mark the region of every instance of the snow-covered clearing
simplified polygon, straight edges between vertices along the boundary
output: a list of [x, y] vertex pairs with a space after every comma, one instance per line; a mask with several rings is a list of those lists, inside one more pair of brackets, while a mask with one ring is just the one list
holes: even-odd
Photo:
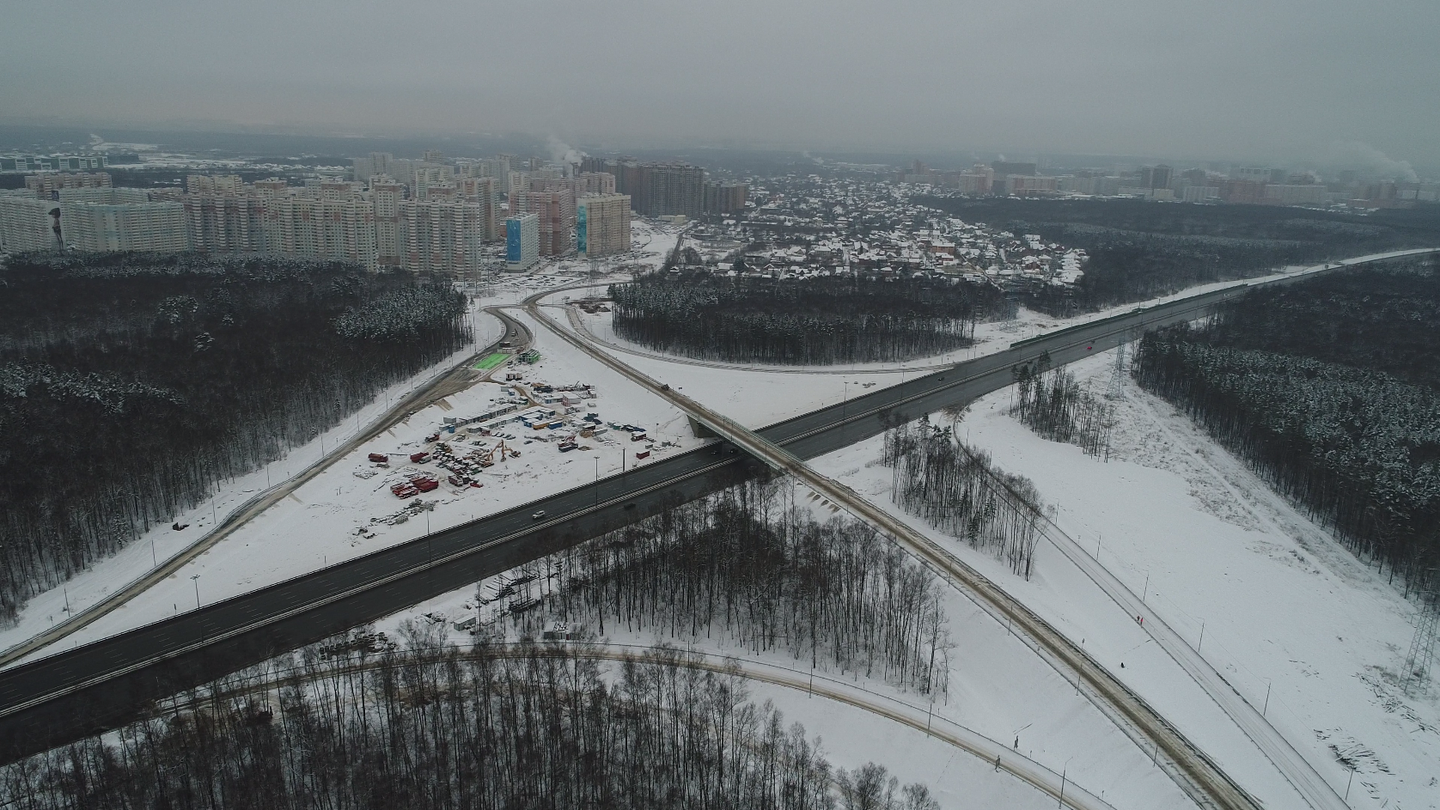
[[[342, 459], [170, 577], [113, 612], [71, 635], [63, 644], [73, 646], [137, 627], [195, 607], [197, 600], [209, 604], [322, 567], [426, 535], [427, 530], [440, 530], [576, 486], [635, 464], [633, 453], [643, 445], [632, 443], [627, 432], [600, 440], [580, 439], [582, 448], [562, 454], [553, 438], [564, 431], [531, 430], [515, 424], [502, 429], [518, 439], [506, 443], [523, 455], [491, 466], [477, 476], [483, 488], [459, 488], [445, 482], [446, 474], [432, 463], [409, 464], [408, 454], [429, 448], [424, 438], [443, 429], [443, 418], [478, 414], [511, 395], [501, 383], [481, 383], [419, 412]], [[526, 386], [539, 381], [559, 386], [582, 381], [595, 387], [595, 407], [580, 406], [579, 417], [593, 410], [605, 421], [646, 427], [652, 447], [651, 461], [698, 444], [682, 414], [617, 373], [579, 353], [544, 329], [531, 324], [541, 360], [533, 366], [515, 365], [502, 369], [522, 372]], [[389, 487], [413, 470], [440, 479], [440, 487], [413, 500], [397, 499]], [[392, 454], [392, 468], [381, 471], [365, 461], [369, 452]], [[434, 510], [416, 512], [405, 508], [419, 501], [435, 503]], [[458, 451], [471, 446], [446, 433]], [[97, 567], [97, 588], [108, 585]], [[134, 546], [110, 562], [133, 556]], [[139, 571], [150, 564], [147, 547]], [[394, 519], [405, 511], [403, 523]]]
[[[1186, 639], [1315, 766], [1325, 780], [1344, 795], [1351, 772], [1342, 759], [1356, 769], [1348, 800], [1352, 806], [1436, 807], [1440, 802], [1437, 761], [1440, 752], [1440, 705], [1434, 684], [1407, 697], [1396, 680], [1411, 637], [1415, 607], [1318, 527], [1271, 492], [1239, 462], [1164, 403], [1126, 383], [1126, 398], [1119, 404], [1112, 457], [1108, 463], [1082, 454], [1078, 448], [1042, 440], [1007, 415], [1008, 390], [979, 400], [959, 428], [962, 439], [991, 453], [1004, 470], [1031, 478], [1047, 502], [1059, 506], [1059, 525], [1081, 543], [1092, 543], [1100, 561]], [[1240, 782], [1274, 807], [1297, 806], [1295, 795], [1274, 785], [1275, 773], [1218, 713], [1218, 706], [1197, 691], [1125, 613], [1055, 549], [1041, 545], [1037, 576], [1026, 584], [970, 551], [966, 557], [1075, 639], [1186, 732]], [[889, 507], [890, 470], [871, 464], [879, 453], [878, 439], [828, 456], [815, 466]], [[1113, 351], [1070, 367], [1097, 391], [1109, 385]]]

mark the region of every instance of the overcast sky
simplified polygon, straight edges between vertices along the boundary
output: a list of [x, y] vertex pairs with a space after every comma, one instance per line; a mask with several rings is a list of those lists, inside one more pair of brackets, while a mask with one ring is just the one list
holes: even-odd
[[729, 0], [725, 2], [532, 0], [399, 2], [275, 0], [55, 0], [7, 3], [0, 38], [0, 122], [163, 124], [182, 120], [255, 125], [317, 125], [354, 132], [524, 131], [579, 142], [740, 142], [791, 148], [1001, 149], [1017, 157], [1054, 152], [1234, 159], [1313, 159], [1370, 149], [1419, 165], [1440, 166], [1440, 3], [1435, 0], [871, 0]]

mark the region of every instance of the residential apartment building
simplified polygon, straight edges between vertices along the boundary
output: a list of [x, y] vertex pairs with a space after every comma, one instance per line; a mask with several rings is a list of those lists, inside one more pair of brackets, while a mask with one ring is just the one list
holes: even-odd
[[[512, 217], [525, 214], [537, 215], [539, 254], [543, 256], [560, 256], [570, 254], [574, 249], [573, 238], [576, 218], [575, 197], [569, 188], [550, 190], [523, 190], [512, 192], [509, 204], [509, 210]], [[532, 185], [545, 184], [546, 180], [533, 180]]]
[[[424, 271], [468, 271], [480, 267], [482, 243], [493, 237], [495, 202], [491, 193], [485, 206], [460, 196], [456, 183], [430, 183], [426, 199], [408, 199], [404, 185], [384, 175], [372, 175], [368, 188], [359, 182], [327, 181], [299, 189], [276, 179], [242, 187], [237, 193], [200, 193], [187, 195], [184, 203], [196, 249], [217, 252], [267, 252], [356, 262], [372, 270], [391, 268]], [[487, 177], [476, 184], [481, 192], [494, 186]]]
[[[497, 183], [490, 177], [441, 178], [442, 174], [421, 166], [424, 198], [408, 198], [405, 185], [384, 175], [371, 175], [369, 187], [359, 182], [323, 180], [296, 187], [276, 178], [246, 185], [238, 176], [188, 176], [186, 194], [173, 189], [163, 198], [142, 189], [108, 187], [109, 176], [46, 176], [30, 179], [28, 190], [0, 194], [0, 247], [6, 250], [43, 250], [55, 248], [57, 219], [65, 245], [85, 251], [147, 250], [170, 251], [196, 250], [219, 253], [267, 253], [351, 261], [373, 270], [387, 267], [421, 271], [473, 271], [481, 266], [483, 244], [499, 236]], [[566, 229], [561, 242], [568, 242], [571, 231]]]
[[634, 211], [649, 216], [683, 214], [687, 216], [699, 216], [704, 210], [704, 196], [705, 174], [702, 168], [682, 163], [641, 163], [625, 158], [612, 159], [588, 157], [581, 162], [581, 171], [588, 173], [604, 172], [616, 177], [616, 192], [630, 195]]
[[83, 172], [104, 169], [108, 165], [107, 155], [99, 152], [79, 155], [54, 155], [12, 154], [0, 156], [0, 172]]
[[539, 262], [539, 217], [534, 214], [523, 214], [506, 218], [506, 270], [514, 272], [525, 271]]
[[[136, 201], [132, 194], [115, 194], [108, 198], [88, 195], [86, 201], [61, 201], [61, 230], [65, 244], [78, 250], [99, 252], [130, 251], [179, 252], [191, 249], [184, 206], [180, 202], [166, 201], [158, 202]], [[113, 189], [108, 191], [137, 191], [132, 189]]]
[[576, 244], [579, 255], [590, 258], [628, 252], [630, 247], [631, 213], [629, 195], [612, 194], [588, 194], [581, 197], [577, 205]]
[[54, 249], [57, 245], [57, 236], [54, 229], [58, 222], [60, 209], [56, 202], [39, 199], [29, 193], [17, 190], [12, 192], [0, 192], [0, 251], [11, 252]]
[[62, 189], [83, 188], [108, 188], [112, 186], [110, 174], [105, 172], [85, 173], [60, 173], [48, 172], [42, 174], [32, 175], [25, 178], [26, 189], [39, 199], [58, 199], [57, 192]]
[[407, 200], [400, 205], [404, 216], [406, 241], [405, 268], [413, 272], [444, 271], [473, 271], [480, 267], [485, 230], [480, 206], [459, 200]]
[[722, 215], [740, 212], [744, 211], [748, 195], [748, 184], [726, 184], [705, 182], [704, 187], [704, 201], [703, 208], [706, 213]]

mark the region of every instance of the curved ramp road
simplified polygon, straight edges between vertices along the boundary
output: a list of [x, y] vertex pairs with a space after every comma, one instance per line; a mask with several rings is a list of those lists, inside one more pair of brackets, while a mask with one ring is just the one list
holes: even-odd
[[[526, 302], [531, 315], [572, 344], [667, 399], [690, 416], [783, 474], [788, 474], [900, 542], [969, 596], [975, 603], [1031, 641], [1033, 647], [1067, 679], [1085, 683], [1092, 691], [1092, 701], [1133, 738], [1142, 737], [1158, 754], [1164, 751], [1166, 772], [1199, 806], [1239, 810], [1259, 810], [1260, 804], [1233, 781], [1218, 766], [1138, 696], [1062, 634], [989, 579], [934, 542], [839, 483], [815, 471], [789, 451], [614, 358], [565, 330], [560, 324], [540, 310], [537, 295]], [[1085, 351], [1093, 351], [1094, 339], [1086, 339]], [[978, 376], [994, 380], [993, 371]], [[1009, 374], [1009, 364], [1001, 370]]]
[[[755, 431], [765, 447], [750, 441], [759, 457], [750, 456], [732, 442], [717, 442], [587, 485], [115, 636], [0, 671], [0, 764], [116, 726], [141, 713], [153, 701], [455, 589], [738, 482], [762, 471], [764, 463], [783, 468], [879, 434], [889, 427], [1010, 385], [1012, 365], [1048, 351], [1057, 365], [1113, 346], [1138, 329], [1193, 319], [1215, 303], [1244, 292], [1244, 287], [1207, 293], [1073, 327], [1015, 344], [1011, 348]], [[1410, 251], [1367, 258], [1373, 260], [1424, 252]], [[550, 516], [538, 522], [530, 517], [538, 509]], [[719, 415], [700, 420], [723, 423]], [[774, 446], [790, 458], [774, 456]]]

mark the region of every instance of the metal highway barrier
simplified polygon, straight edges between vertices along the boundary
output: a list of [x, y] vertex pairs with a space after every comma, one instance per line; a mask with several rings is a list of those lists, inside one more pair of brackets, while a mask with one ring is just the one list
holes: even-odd
[[[0, 671], [0, 765], [113, 728], [146, 714], [155, 701], [407, 607], [765, 473], [764, 464], [723, 441], [713, 441], [694, 450], [464, 524], [73, 649], [62, 651]], [[1013, 381], [1012, 367], [1048, 351], [1055, 366], [1113, 347], [1141, 330], [1201, 317], [1213, 304], [1244, 293], [1244, 285], [1142, 309], [1020, 341], [1010, 348], [763, 428], [757, 433], [805, 461], [880, 434], [888, 428], [1005, 387]], [[549, 519], [531, 518], [542, 509]]]

